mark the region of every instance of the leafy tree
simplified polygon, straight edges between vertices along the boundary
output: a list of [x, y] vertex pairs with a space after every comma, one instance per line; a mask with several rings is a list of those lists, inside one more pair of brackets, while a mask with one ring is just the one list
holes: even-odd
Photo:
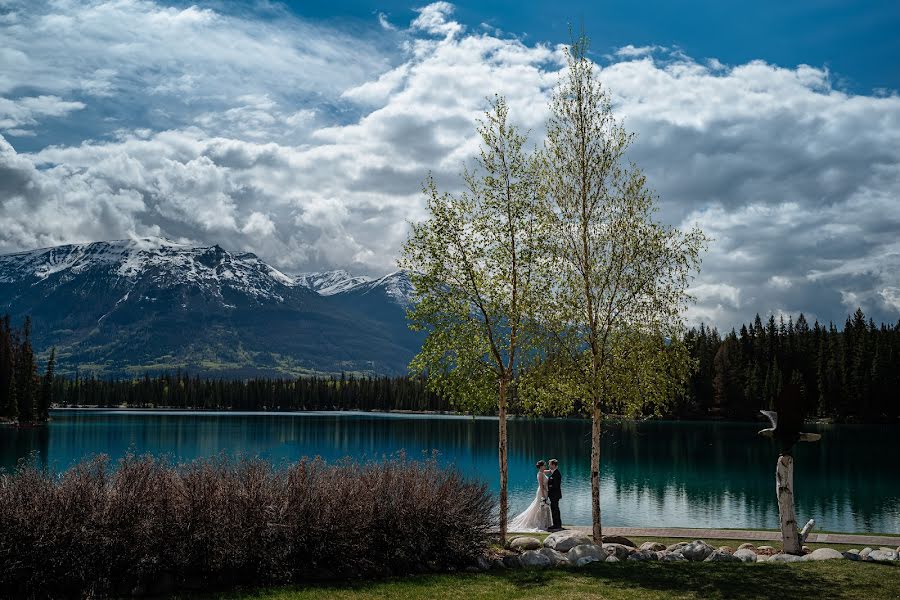
[[482, 144], [475, 171], [462, 173], [466, 191], [456, 195], [439, 192], [433, 179], [429, 178], [425, 187], [430, 218], [412, 226], [411, 233], [403, 248], [400, 266], [410, 271], [418, 302], [408, 313], [412, 328], [429, 331], [422, 348], [411, 364], [412, 370], [427, 374], [429, 388], [449, 398], [457, 406], [465, 410], [478, 410], [488, 405], [497, 407], [499, 418], [500, 518], [501, 537], [507, 532], [507, 443], [506, 420], [509, 401], [523, 363], [538, 353], [532, 318], [535, 303], [542, 297], [542, 268], [546, 260], [539, 243], [543, 237], [535, 210], [540, 193], [533, 156], [526, 151], [526, 137], [508, 122], [508, 106], [502, 98], [496, 98], [478, 129]]
[[690, 272], [697, 266], [706, 237], [697, 229], [684, 233], [655, 221], [656, 200], [639, 168], [625, 164], [625, 154], [633, 138], [613, 116], [609, 93], [602, 87], [587, 56], [588, 44], [584, 35], [567, 49], [567, 71], [552, 97], [543, 172], [547, 194], [543, 215], [548, 228], [550, 251], [556, 271], [548, 316], [542, 319], [556, 335], [556, 343], [544, 364], [544, 376], [555, 385], [558, 401], [572, 403], [578, 398], [585, 400], [592, 419], [591, 477], [593, 536], [598, 543], [602, 538], [599, 484], [601, 423], [604, 405], [614, 404], [634, 413], [666, 403], [682, 385], [688, 369], [680, 312], [688, 299], [685, 292]]

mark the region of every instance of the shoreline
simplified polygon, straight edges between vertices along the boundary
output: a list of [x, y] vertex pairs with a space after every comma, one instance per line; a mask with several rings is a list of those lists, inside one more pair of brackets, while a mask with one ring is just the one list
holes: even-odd
[[[419, 417], [447, 417], [497, 420], [498, 416], [489, 414], [471, 414], [457, 411], [413, 410], [402, 409], [390, 410], [339, 409], [331, 410], [238, 410], [226, 408], [192, 408], [169, 406], [143, 407], [124, 406], [75, 405], [77, 406], [51, 406], [51, 411], [102, 411], [128, 413], [155, 412], [180, 413], [209, 413], [243, 415], [327, 415], [334, 414], [357, 415], [385, 415]], [[612, 422], [643, 422], [648, 421], [678, 423], [767, 423], [761, 415], [759, 419], [749, 420], [728, 419], [714, 416], [696, 416], [681, 418], [648, 417], [644, 418], [621, 415], [605, 415], [605, 419]], [[900, 425], [900, 422], [842, 422], [824, 418], [804, 420], [805, 425], [848, 425], [891, 426]], [[512, 420], [523, 419], [568, 420], [590, 421], [589, 417], [576, 415], [556, 416], [514, 414], [507, 417]], [[0, 420], [0, 425], [11, 424]]]

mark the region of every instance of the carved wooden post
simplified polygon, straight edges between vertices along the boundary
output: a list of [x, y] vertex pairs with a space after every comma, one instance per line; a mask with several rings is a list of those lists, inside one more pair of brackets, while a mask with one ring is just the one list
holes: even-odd
[[791, 450], [797, 441], [812, 442], [817, 441], [821, 438], [820, 434], [799, 432], [803, 419], [801, 398], [799, 386], [792, 384], [786, 384], [776, 401], [776, 411], [759, 411], [772, 422], [772, 428], [762, 430], [758, 434], [773, 438], [779, 442], [781, 447], [776, 469], [776, 495], [779, 509], [780, 523], [784, 553], [801, 554], [802, 544], [815, 524], [814, 520], [810, 520], [803, 529], [802, 536], [798, 533], [793, 494], [793, 482], [794, 462]]
[[789, 454], [781, 454], [778, 459], [776, 473], [776, 491], [780, 517], [780, 522], [783, 546], [783, 552], [791, 554], [800, 554], [801, 548], [796, 519], [793, 494], [793, 457]]

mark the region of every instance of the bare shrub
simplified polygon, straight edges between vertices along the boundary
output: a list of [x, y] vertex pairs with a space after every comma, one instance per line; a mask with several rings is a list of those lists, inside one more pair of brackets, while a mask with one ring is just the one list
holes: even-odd
[[278, 469], [265, 460], [216, 458], [175, 465], [160, 458], [128, 455], [111, 468], [105, 456], [87, 460], [57, 475], [26, 462], [11, 474], [0, 474], [0, 593], [18, 597], [100, 596], [130, 594], [135, 588], [149, 590], [165, 579], [187, 587], [217, 587], [336, 578], [368, 577], [457, 568], [471, 563], [487, 546], [495, 502], [484, 485], [464, 480], [454, 469], [440, 468], [433, 459], [418, 463], [399, 456], [386, 461], [361, 464], [348, 461], [330, 465], [318, 459], [306, 460]]

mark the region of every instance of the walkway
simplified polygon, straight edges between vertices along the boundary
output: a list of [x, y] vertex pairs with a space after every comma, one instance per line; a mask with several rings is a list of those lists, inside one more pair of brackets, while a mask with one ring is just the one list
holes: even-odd
[[[776, 531], [758, 531], [719, 529], [657, 528], [603, 527], [604, 535], [628, 536], [641, 537], [709, 539], [732, 539], [754, 541], [781, 541], [780, 533]], [[884, 546], [896, 549], [900, 544], [900, 537], [835, 533], [810, 533], [806, 542], [819, 543], [850, 544], [875, 547]], [[590, 535], [591, 531], [590, 527], [573, 526], [566, 529], [576, 530]]]

